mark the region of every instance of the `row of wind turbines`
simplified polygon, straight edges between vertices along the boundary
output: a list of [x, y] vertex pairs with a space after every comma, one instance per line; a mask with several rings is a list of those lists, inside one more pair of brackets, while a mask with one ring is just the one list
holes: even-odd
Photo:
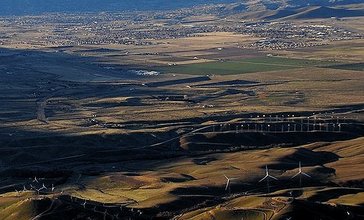
[[29, 188], [28, 189], [27, 185], [23, 185], [23, 189], [21, 190], [19, 190], [15, 189], [15, 192], [19, 194], [22, 192], [31, 191], [31, 190], [35, 191], [39, 195], [41, 191], [55, 192], [56, 187], [55, 187], [53, 183], [52, 185], [48, 187], [47, 187], [44, 182], [40, 187], [35, 186], [40, 184], [40, 183], [39, 179], [36, 177], [35, 176], [33, 180], [32, 178], [32, 182], [33, 183], [29, 184]]
[[[303, 171], [302, 167], [302, 163], [300, 161], [298, 164], [298, 171], [295, 175], [291, 177], [291, 179], [295, 179], [296, 177], [300, 177], [300, 182], [302, 177], [312, 178], [313, 177]], [[270, 182], [269, 181], [269, 180], [273, 180], [278, 181], [278, 178], [275, 177], [269, 173], [268, 165], [266, 165], [265, 168], [265, 176], [257, 182], [260, 183], [264, 181]], [[233, 181], [239, 178], [230, 178], [224, 174], [224, 176], [226, 180], [225, 191], [230, 191], [231, 183]]]
[[[123, 205], [107, 205], [102, 202], [102, 205], [98, 205], [87, 200], [72, 196], [73, 195], [69, 195], [68, 203], [76, 204], [86, 210], [93, 211], [91, 212], [97, 213], [103, 216], [103, 219], [121, 219], [120, 215], [127, 213], [134, 216], [143, 216], [143, 211], [136, 209], [130, 208], [132, 209], [128, 209]], [[31, 179], [31, 183], [24, 185], [22, 190], [15, 189], [15, 191], [19, 196], [23, 192], [32, 191], [37, 192], [38, 196], [41, 193], [56, 193], [56, 188], [53, 184], [47, 187], [43, 181], [42, 183], [43, 178], [39, 178], [35, 176], [35, 177]], [[109, 211], [109, 207], [114, 209], [114, 213]], [[63, 192], [64, 194], [63, 190], [59, 192], [62, 196]], [[120, 210], [115, 211], [116, 207]], [[127, 218], [122, 218], [123, 220]], [[62, 200], [65, 201], [67, 200]]]
[[325, 132], [342, 132], [344, 124], [338, 123], [339, 124], [325, 122], [319, 123], [303, 123], [299, 122], [281, 123], [272, 123], [272, 124], [253, 122], [243, 122], [245, 123], [231, 124], [219, 124], [211, 126], [212, 128], [212, 132], [220, 132], [235, 131], [235, 133], [250, 132], [263, 132], [276, 133], [283, 132], [281, 133], [294, 132], [310, 132], [314, 131]]

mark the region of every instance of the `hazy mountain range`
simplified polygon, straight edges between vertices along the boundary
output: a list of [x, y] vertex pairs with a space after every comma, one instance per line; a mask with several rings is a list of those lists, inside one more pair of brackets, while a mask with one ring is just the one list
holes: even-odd
[[48, 12], [87, 12], [110, 11], [141, 10], [164, 10], [181, 8], [204, 4], [227, 3], [235, 2], [233, 0], [0, 0], [0, 14], [12, 15], [25, 14], [36, 14]]
[[239, 10], [255, 11], [267, 9], [272, 10], [284, 8], [296, 8], [310, 6], [333, 6], [346, 4], [363, 3], [363, 0], [0, 0], [0, 15], [18, 15], [37, 14], [51, 12], [89, 12], [114, 11], [137, 10], [164, 10], [195, 6], [205, 4], [228, 3], [239, 3]]

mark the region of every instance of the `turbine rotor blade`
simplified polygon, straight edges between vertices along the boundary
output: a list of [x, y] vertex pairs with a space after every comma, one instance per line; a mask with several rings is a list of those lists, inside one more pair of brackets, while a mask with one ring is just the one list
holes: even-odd
[[275, 180], [278, 180], [276, 177], [269, 175], [269, 177]]
[[267, 174], [266, 176], [262, 178], [259, 182], [259, 183], [263, 181], [268, 178]]
[[228, 180], [226, 184], [225, 191], [229, 188], [230, 181]]
[[310, 175], [303, 172], [301, 174], [307, 177], [312, 178]]
[[298, 173], [296, 174], [292, 177], [290, 178], [293, 179], [302, 173]]

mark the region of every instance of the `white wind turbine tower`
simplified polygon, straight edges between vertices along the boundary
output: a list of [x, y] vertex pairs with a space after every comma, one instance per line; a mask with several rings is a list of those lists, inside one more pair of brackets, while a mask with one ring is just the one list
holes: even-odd
[[259, 183], [265, 181], [263, 180], [267, 180], [267, 191], [269, 194], [270, 190], [270, 186], [269, 181], [270, 179], [277, 180], [278, 180], [277, 178], [269, 174], [269, 170], [267, 164], [266, 167], [266, 174], [259, 182]]
[[86, 209], [87, 201], [85, 199], [84, 203], [82, 203], [83, 208]]
[[224, 173], [224, 177], [225, 177], [227, 181], [226, 184], [225, 191], [229, 190], [229, 194], [231, 190], [230, 186], [231, 184], [231, 181], [236, 179], [238, 178], [231, 178], [227, 177]]
[[293, 179], [298, 176], [300, 177], [300, 187], [302, 184], [302, 176], [305, 176], [309, 178], [312, 178], [310, 175], [302, 171], [302, 165], [300, 160], [299, 164], [299, 168], [298, 173], [297, 173], [290, 179]]
[[15, 187], [15, 191], [19, 196], [20, 192], [21, 191], [18, 191]]

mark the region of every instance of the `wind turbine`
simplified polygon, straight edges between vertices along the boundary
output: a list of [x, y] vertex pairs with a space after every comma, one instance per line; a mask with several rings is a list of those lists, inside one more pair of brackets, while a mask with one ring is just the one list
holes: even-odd
[[86, 199], [83, 204], [82, 202], [82, 206], [84, 207], [85, 210], [86, 207], [86, 203], [87, 205]]
[[35, 176], [33, 180], [33, 182], [39, 183], [39, 182], [36, 176]]
[[277, 178], [269, 174], [269, 170], [267, 164], [266, 166], [266, 174], [259, 182], [259, 183], [267, 179], [267, 180], [271, 179], [278, 180]]
[[302, 171], [302, 166], [300, 161], [299, 163], [299, 169], [298, 173], [294, 175], [291, 179], [292, 179], [298, 176], [302, 176], [302, 175], [307, 177], [312, 178], [311, 176], [306, 173]]
[[82, 175], [83, 174], [79, 174], [79, 175], [76, 181], [78, 183]]
[[36, 189], [38, 196], [40, 194], [41, 188], [39, 189], [35, 188], [35, 191]]
[[47, 188], [44, 184], [43, 182], [41, 189], [40, 187], [39, 191], [40, 191], [44, 189], [48, 189]]
[[271, 179], [275, 180], [279, 180], [277, 178], [269, 174], [269, 170], [267, 164], [266, 167], [266, 174], [259, 182], [259, 183], [264, 181], [265, 179], [267, 183], [267, 192], [270, 193], [270, 186], [269, 182], [270, 182], [269, 180]]
[[231, 189], [231, 187], [230, 189], [231, 181], [237, 179], [238, 178], [231, 178], [227, 177], [224, 173], [224, 177], [225, 177], [227, 181], [226, 184], [225, 191], [229, 190], [229, 194]]
[[299, 169], [298, 173], [294, 175], [291, 179], [293, 179], [298, 176], [301, 178], [299, 178], [300, 184], [300, 188], [302, 185], [302, 176], [305, 176], [309, 178], [313, 178], [311, 176], [306, 173], [302, 171], [302, 166], [300, 161], [299, 164]]
[[37, 190], [36, 187], [35, 187], [31, 184], [30, 183], [30, 188], [31, 190], [35, 190], [36, 191]]

